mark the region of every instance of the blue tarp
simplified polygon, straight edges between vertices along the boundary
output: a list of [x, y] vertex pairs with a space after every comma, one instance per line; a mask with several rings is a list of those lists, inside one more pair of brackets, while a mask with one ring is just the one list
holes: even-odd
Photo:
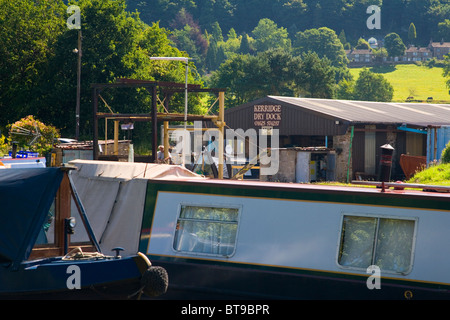
[[64, 173], [58, 168], [34, 168], [30, 169], [0, 169], [0, 262], [4, 264], [15, 265], [27, 259], [42, 227], [60, 184]]

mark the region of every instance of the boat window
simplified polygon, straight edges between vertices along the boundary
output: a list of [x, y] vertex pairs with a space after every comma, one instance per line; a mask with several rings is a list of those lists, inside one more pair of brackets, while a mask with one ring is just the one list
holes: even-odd
[[35, 244], [38, 245], [50, 244], [54, 244], [54, 234], [53, 230], [55, 217], [55, 201], [53, 201], [46, 218], [41, 229], [40, 230], [38, 237]]
[[176, 228], [175, 236], [173, 245], [174, 249], [178, 251], [226, 256], [232, 255], [235, 248], [238, 222], [239, 208], [233, 208], [190, 206], [182, 206]]
[[341, 241], [338, 261], [341, 266], [361, 268], [366, 268], [372, 265], [376, 265], [383, 271], [390, 271], [400, 273], [405, 273], [410, 270], [412, 262], [412, 253], [415, 224], [415, 220], [411, 220], [357, 216], [344, 216], [341, 235]]

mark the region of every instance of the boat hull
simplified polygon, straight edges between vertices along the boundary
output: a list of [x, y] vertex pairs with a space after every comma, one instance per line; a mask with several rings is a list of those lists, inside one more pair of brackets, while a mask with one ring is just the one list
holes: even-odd
[[167, 293], [161, 298], [179, 300], [195, 300], [199, 299], [214, 300], [387, 300], [448, 300], [450, 296], [450, 288], [446, 286], [424, 284], [412, 281], [389, 280], [381, 278], [381, 288], [369, 290], [367, 284], [369, 276], [330, 273], [318, 271], [250, 265], [238, 265], [215, 262], [208, 263], [197, 261], [162, 261], [168, 258], [152, 256], [153, 261], [168, 271], [171, 280]]
[[[171, 281], [165, 298], [184, 299], [395, 299], [450, 299], [450, 286], [443, 267], [449, 263], [445, 255], [440, 256], [441, 265], [437, 266], [425, 257], [435, 256], [442, 249], [432, 245], [431, 237], [442, 240], [446, 235], [450, 204], [448, 196], [434, 194], [414, 196], [409, 194], [396, 192], [383, 192], [373, 189], [369, 191], [359, 191], [336, 189], [294, 188], [284, 185], [268, 187], [260, 184], [242, 186], [237, 184], [153, 182], [149, 184], [147, 192], [147, 209], [144, 215], [144, 228], [142, 232], [140, 251], [145, 252], [154, 263], [160, 265], [168, 271]], [[379, 217], [396, 221], [408, 221], [416, 225], [411, 230], [409, 264], [405, 272], [382, 272], [378, 277], [382, 289], [369, 288], [372, 274], [364, 268], [349, 267], [338, 261], [342, 242], [343, 222], [346, 215], [361, 217]], [[194, 208], [205, 208], [217, 206], [221, 208], [240, 208], [240, 217], [234, 251], [221, 255], [194, 251], [198, 249], [179, 248], [177, 244], [178, 225], [183, 206]]]
[[[17, 270], [3, 269], [0, 273], [0, 282], [2, 286], [0, 290], [0, 299], [105, 299], [109, 300], [120, 299], [132, 299], [141, 298], [144, 291], [150, 292], [153, 288], [145, 283], [145, 277], [150, 276], [155, 280], [154, 267], [149, 266], [141, 256], [127, 258], [83, 261], [65, 261], [61, 260], [43, 261], [37, 261], [22, 264]], [[168, 278], [158, 269], [157, 279], [151, 285], [159, 285], [160, 291], [152, 291], [156, 294], [163, 294]]]

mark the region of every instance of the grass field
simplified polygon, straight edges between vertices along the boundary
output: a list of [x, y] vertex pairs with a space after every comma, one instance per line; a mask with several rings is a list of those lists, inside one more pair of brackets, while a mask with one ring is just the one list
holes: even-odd
[[[449, 90], [446, 86], [446, 81], [442, 74], [442, 68], [438, 67], [430, 68], [413, 64], [404, 65], [388, 66], [368, 68], [373, 72], [383, 75], [391, 84], [394, 88], [394, 94], [393, 101], [399, 102], [403, 102], [410, 96], [414, 97], [414, 100], [420, 100], [426, 102], [428, 97], [433, 97], [433, 102], [450, 102], [450, 97]], [[363, 68], [349, 68], [355, 80], [357, 80], [359, 73]]]

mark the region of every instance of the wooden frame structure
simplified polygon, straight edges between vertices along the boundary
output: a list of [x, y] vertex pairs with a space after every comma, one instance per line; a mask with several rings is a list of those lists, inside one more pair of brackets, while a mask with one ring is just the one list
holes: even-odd
[[45, 258], [65, 255], [67, 250], [71, 250], [78, 247], [85, 252], [95, 252], [99, 250], [98, 245], [90, 232], [86, 229], [89, 241], [71, 243], [69, 235], [65, 233], [65, 220], [71, 217], [71, 201], [74, 200], [84, 226], [87, 227], [87, 225], [76, 198], [75, 192], [71, 184], [68, 172], [74, 168], [68, 167], [62, 167], [59, 169], [63, 171], [63, 177], [60, 185], [55, 197], [54, 203], [55, 207], [54, 226], [54, 238], [47, 244], [43, 244], [37, 245], [33, 248], [29, 258], [31, 260], [39, 258]]
[[[156, 160], [158, 141], [157, 132], [158, 122], [164, 121], [164, 140], [166, 157], [168, 154], [168, 124], [172, 121], [185, 121], [185, 114], [169, 113], [169, 99], [174, 93], [185, 92], [185, 84], [170, 82], [161, 82], [121, 78], [114, 83], [102, 84], [91, 84], [93, 99], [93, 130], [94, 134], [93, 143], [93, 159], [97, 161], [99, 156], [98, 137], [98, 121], [101, 119], [113, 119], [115, 122], [114, 147], [116, 152], [118, 143], [118, 125], [119, 121], [152, 121], [152, 162]], [[152, 105], [150, 113], [138, 114], [102, 113], [98, 112], [98, 100], [100, 93], [104, 90], [111, 88], [145, 88], [152, 95]], [[224, 140], [224, 129], [225, 125], [224, 116], [224, 97], [225, 89], [213, 88], [202, 88], [198, 85], [188, 85], [188, 92], [207, 92], [217, 94], [219, 103], [219, 115], [196, 115], [188, 114], [186, 118], [188, 122], [197, 121], [211, 121], [219, 128], [219, 158], [223, 160]], [[161, 113], [157, 111], [158, 89], [164, 96], [165, 103], [164, 108], [166, 112]], [[223, 163], [219, 162], [219, 178], [223, 178]]]

